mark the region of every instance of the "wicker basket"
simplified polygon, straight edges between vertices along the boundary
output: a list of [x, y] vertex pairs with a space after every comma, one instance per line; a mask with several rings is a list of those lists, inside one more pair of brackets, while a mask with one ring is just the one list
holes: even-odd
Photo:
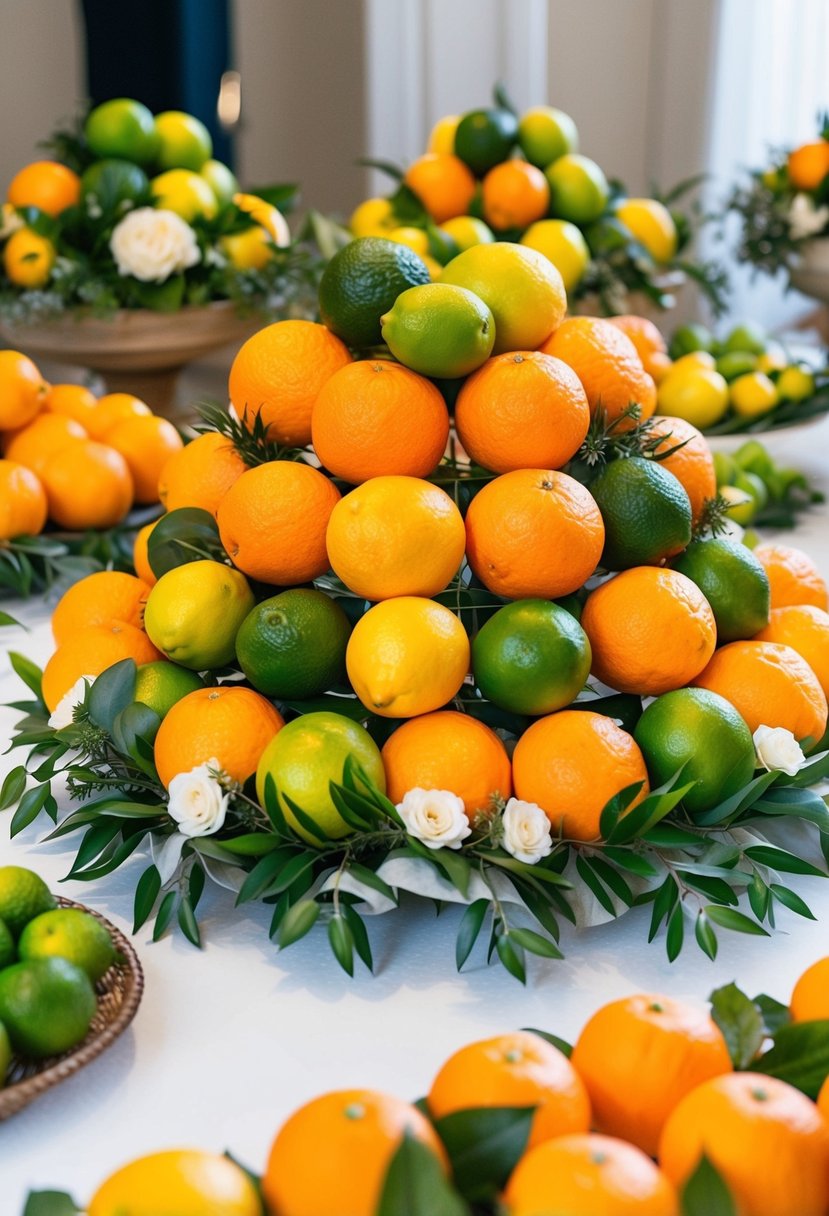
[[63, 908], [78, 908], [96, 917], [107, 929], [123, 961], [112, 966], [96, 985], [98, 1007], [89, 1031], [84, 1041], [66, 1053], [38, 1061], [23, 1060], [14, 1056], [8, 1075], [6, 1087], [0, 1090], [0, 1121], [15, 1114], [43, 1093], [72, 1075], [100, 1055], [130, 1024], [140, 1003], [144, 982], [142, 969], [133, 947], [122, 933], [96, 911], [60, 897], [57, 905]]

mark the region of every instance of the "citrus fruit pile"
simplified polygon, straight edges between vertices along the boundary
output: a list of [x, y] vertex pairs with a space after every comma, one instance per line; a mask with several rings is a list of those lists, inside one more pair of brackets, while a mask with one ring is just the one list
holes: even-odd
[[712, 993], [710, 1010], [662, 994], [639, 993], [603, 1004], [586, 1022], [574, 1047], [543, 1031], [519, 1030], [463, 1045], [439, 1066], [424, 1097], [416, 1106], [384, 1092], [357, 1088], [324, 1093], [294, 1111], [276, 1132], [257, 1191], [250, 1174], [228, 1158], [193, 1149], [159, 1152], [130, 1161], [102, 1182], [85, 1210], [92, 1216], [172, 1210], [255, 1216], [308, 1216], [319, 1213], [366, 1216], [403, 1212], [530, 1216], [556, 1212], [593, 1216], [709, 1216], [715, 1210], [759, 1216], [824, 1216], [829, 1206], [829, 1093], [825, 1049], [829, 1039], [829, 959], [823, 959], [800, 976], [788, 1007], [766, 996], [751, 1001], [733, 983]]

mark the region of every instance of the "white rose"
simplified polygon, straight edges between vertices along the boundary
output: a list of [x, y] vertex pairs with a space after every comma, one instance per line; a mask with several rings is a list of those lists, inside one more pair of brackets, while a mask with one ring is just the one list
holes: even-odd
[[168, 809], [170, 815], [178, 824], [178, 832], [189, 837], [204, 836], [217, 832], [224, 824], [229, 797], [214, 775], [221, 767], [218, 760], [213, 758], [187, 772], [176, 775], [170, 782]]
[[829, 207], [824, 206], [816, 207], [812, 199], [807, 194], [799, 193], [794, 197], [788, 212], [788, 219], [792, 237], [796, 239], [807, 238], [815, 235], [823, 230], [829, 220]]
[[754, 733], [753, 737], [758, 764], [770, 771], [780, 771], [794, 777], [806, 762], [803, 751], [791, 731], [781, 727], [774, 728], [761, 724]]
[[110, 247], [120, 275], [129, 275], [146, 282], [163, 282], [172, 275], [198, 263], [201, 256], [194, 231], [180, 216], [168, 210], [146, 207], [131, 211], [114, 229], [110, 241]]
[[87, 691], [94, 683], [95, 675], [84, 675], [79, 678], [63, 696], [48, 719], [48, 726], [55, 730], [60, 730], [72, 724], [74, 708], [84, 701]]
[[533, 865], [551, 852], [553, 847], [550, 820], [544, 811], [537, 804], [510, 797], [502, 814], [503, 837], [502, 843], [505, 850], [518, 860]]
[[430, 849], [445, 847], [459, 849], [463, 840], [470, 835], [471, 830], [462, 799], [449, 791], [414, 788], [406, 793], [401, 803], [397, 807], [409, 835], [420, 840]]

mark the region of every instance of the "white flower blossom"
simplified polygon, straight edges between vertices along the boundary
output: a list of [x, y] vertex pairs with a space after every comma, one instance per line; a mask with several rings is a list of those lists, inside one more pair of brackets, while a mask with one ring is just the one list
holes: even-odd
[[797, 193], [790, 206], [787, 217], [792, 238], [801, 239], [811, 237], [823, 231], [829, 221], [829, 207], [825, 206], [816, 207], [812, 199], [804, 193]]
[[472, 832], [465, 812], [463, 800], [447, 790], [426, 790], [418, 787], [408, 791], [397, 807], [409, 835], [420, 840], [430, 849], [445, 847], [459, 850], [463, 840]]
[[110, 241], [111, 252], [121, 275], [131, 275], [144, 282], [163, 282], [173, 275], [199, 263], [201, 255], [194, 231], [180, 216], [168, 210], [145, 207], [131, 211], [114, 229]]
[[530, 864], [535, 864], [552, 851], [552, 838], [550, 820], [544, 811], [535, 803], [510, 798], [506, 804], [502, 817], [503, 835], [502, 843], [505, 850], [518, 860]]
[[48, 719], [48, 726], [55, 730], [60, 730], [72, 724], [74, 708], [84, 701], [87, 692], [94, 682], [96, 676], [90, 675], [82, 675], [63, 696]]
[[10, 204], [4, 204], [0, 209], [0, 240], [5, 240], [25, 226], [23, 220], [16, 210]]
[[195, 837], [213, 834], [221, 829], [224, 824], [229, 797], [214, 774], [220, 771], [221, 767], [217, 759], [213, 758], [187, 772], [178, 774], [170, 781], [168, 811], [178, 825], [178, 831], [184, 836]]
[[770, 771], [780, 771], [794, 777], [807, 761], [799, 744], [790, 730], [780, 727], [773, 728], [767, 725], [760, 725], [754, 733], [753, 737], [758, 764]]

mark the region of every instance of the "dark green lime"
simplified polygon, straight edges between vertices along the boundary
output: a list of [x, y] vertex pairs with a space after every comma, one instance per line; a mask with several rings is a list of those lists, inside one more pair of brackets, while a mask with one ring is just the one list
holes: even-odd
[[59, 1054], [72, 1048], [84, 1039], [96, 1011], [96, 997], [91, 981], [81, 968], [62, 958], [53, 957], [16, 963], [0, 972], [0, 1018], [16, 1051], [26, 1056], [37, 1059]]
[[693, 542], [671, 565], [686, 576], [699, 587], [711, 606], [717, 625], [717, 639], [720, 644], [752, 637], [768, 625], [770, 610], [770, 585], [765, 569], [755, 555], [742, 543], [722, 538], [711, 538]]
[[94, 162], [83, 172], [81, 179], [82, 194], [90, 206], [94, 202], [105, 215], [125, 209], [123, 204], [131, 204], [149, 195], [148, 177], [141, 167], [127, 160], [107, 159]]
[[639, 456], [611, 461], [589, 487], [603, 517], [605, 528], [605, 544], [601, 563], [606, 569], [615, 570], [656, 563], [679, 552], [687, 546], [691, 539], [692, 515], [688, 495], [676, 477], [657, 462]]
[[360, 349], [378, 345], [382, 341], [381, 318], [390, 310], [401, 293], [411, 287], [429, 283], [431, 279], [427, 264], [408, 247], [379, 237], [360, 237], [351, 242], [338, 252], [328, 264], [320, 282], [319, 297], [320, 315], [326, 326], [349, 346]]
[[499, 108], [473, 110], [463, 115], [456, 130], [454, 148], [455, 153], [472, 171], [476, 176], [481, 177], [496, 165], [508, 158], [518, 138], [518, 119], [510, 111]]
[[669, 346], [669, 354], [672, 359], [677, 359], [686, 354], [698, 351], [710, 351], [714, 342], [713, 335], [705, 326], [699, 323], [688, 323], [677, 328], [672, 337]]
[[246, 617], [236, 637], [236, 653], [240, 666], [254, 688], [268, 696], [283, 699], [305, 699], [319, 694], [345, 681], [345, 654], [351, 626], [339, 604], [320, 591], [300, 588], [288, 590], [257, 605]]

